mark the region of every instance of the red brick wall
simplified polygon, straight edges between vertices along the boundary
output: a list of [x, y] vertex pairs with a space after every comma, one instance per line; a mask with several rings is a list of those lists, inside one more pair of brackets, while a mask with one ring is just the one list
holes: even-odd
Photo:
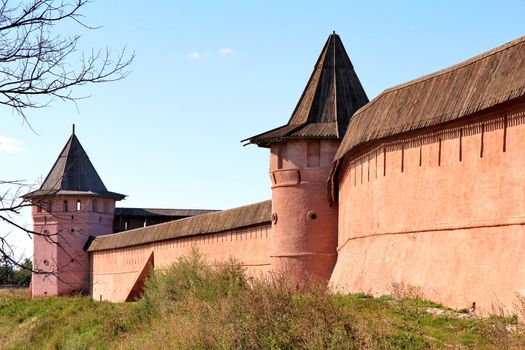
[[150, 243], [138, 246], [102, 251], [91, 252], [92, 276], [92, 295], [95, 300], [125, 301], [149, 256], [154, 252], [154, 268], [162, 270], [176, 262], [179, 257], [189, 254], [194, 246], [213, 264], [220, 264], [231, 256], [241, 261], [246, 268], [248, 274], [253, 276], [264, 275], [269, 271], [270, 261], [269, 247], [271, 228], [270, 224], [255, 227], [235, 230], [214, 234], [175, 239], [166, 241]]
[[425, 297], [459, 308], [469, 306], [474, 302], [484, 310], [499, 302], [511, 307], [517, 292], [525, 294], [525, 139], [525, 108], [521, 108], [486, 115], [483, 122], [460, 125], [382, 144], [364, 154], [355, 157], [343, 173], [339, 183], [339, 215], [338, 260], [330, 281], [336, 290], [369, 292], [376, 295], [389, 294], [392, 282], [403, 282], [421, 288]]

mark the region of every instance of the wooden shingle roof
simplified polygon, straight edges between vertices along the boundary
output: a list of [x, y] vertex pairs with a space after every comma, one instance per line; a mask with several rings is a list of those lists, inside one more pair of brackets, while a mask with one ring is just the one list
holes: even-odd
[[90, 195], [108, 197], [112, 197], [118, 200], [122, 199], [126, 196], [118, 193], [108, 191], [75, 134], [74, 130], [46, 178], [39, 189], [24, 195], [23, 198], [27, 199], [52, 195]]
[[335, 159], [339, 159], [356, 146], [369, 141], [405, 132], [436, 125], [454, 120], [525, 95], [525, 36], [458, 64], [386, 90], [354, 114]]
[[264, 133], [252, 137], [242, 141], [266, 147], [275, 142], [280, 142], [288, 139], [307, 138], [332, 138], [337, 139], [343, 137], [348, 126], [349, 121], [353, 113], [369, 101], [339, 36], [334, 32], [327, 40], [301, 97], [287, 124]]
[[116, 216], [141, 217], [147, 218], [148, 217], [179, 217], [187, 217], [199, 215], [217, 211], [219, 210], [197, 209], [179, 209], [157, 208], [140, 208], [120, 207], [116, 207], [114, 214]]
[[355, 113], [352, 118], [341, 145], [335, 157], [330, 178], [332, 198], [333, 200], [337, 185], [334, 180], [342, 163], [342, 158], [358, 148], [365, 147], [367, 143], [374, 142], [380, 139], [457, 120], [505, 102], [525, 96], [525, 36], [453, 66], [388, 89], [379, 95]]
[[87, 251], [96, 251], [120, 248], [138, 245], [153, 242], [205, 234], [211, 234], [251, 226], [271, 223], [271, 200], [266, 201], [231, 209], [204, 214], [160, 224], [96, 237], [87, 248]]

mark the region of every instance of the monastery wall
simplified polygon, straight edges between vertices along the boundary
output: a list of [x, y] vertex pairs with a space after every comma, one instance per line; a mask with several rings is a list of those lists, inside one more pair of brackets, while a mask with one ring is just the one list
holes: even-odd
[[347, 292], [368, 292], [376, 296], [391, 293], [392, 282], [403, 282], [421, 289], [424, 297], [457, 308], [470, 307], [474, 301], [483, 311], [500, 302], [511, 308], [517, 292], [525, 295], [525, 156], [524, 149], [525, 131], [525, 108], [510, 110], [479, 117], [477, 122], [465, 123], [381, 144], [351, 160], [339, 179], [339, 217], [338, 260], [330, 281], [336, 290]]
[[155, 270], [163, 270], [176, 262], [179, 257], [190, 254], [195, 246], [206, 258], [211, 264], [219, 264], [233, 257], [242, 262], [250, 276], [257, 276], [265, 274], [270, 270], [270, 244], [271, 224], [260, 225], [204, 235], [185, 237], [121, 248], [97, 251], [91, 252], [92, 278], [92, 290], [91, 294], [95, 300], [107, 300], [115, 302], [126, 301], [134, 287], [141, 277], [141, 273], [147, 268], [148, 259], [153, 255], [153, 265]]

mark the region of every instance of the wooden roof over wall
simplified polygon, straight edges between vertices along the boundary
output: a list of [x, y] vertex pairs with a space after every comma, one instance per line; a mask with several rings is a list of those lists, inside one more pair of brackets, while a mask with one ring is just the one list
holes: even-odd
[[288, 124], [244, 140], [267, 148], [272, 142], [280, 142], [288, 139], [309, 138], [342, 138], [348, 126], [350, 118], [355, 111], [368, 102], [368, 98], [361, 84], [339, 36], [335, 32], [329, 36], [325, 44], [307, 84], [289, 120]]
[[91, 252], [139, 245], [147, 243], [192, 236], [215, 233], [257, 225], [271, 223], [271, 202], [270, 200], [227, 210], [209, 213], [142, 228], [96, 237], [86, 250]]
[[155, 208], [138, 208], [120, 207], [116, 207], [114, 214], [115, 216], [132, 217], [145, 217], [143, 218], [152, 217], [187, 217], [199, 215], [217, 211], [219, 210], [196, 209], [177, 209]]
[[355, 113], [351, 120], [341, 145], [335, 157], [330, 178], [331, 192], [331, 200], [335, 199], [337, 184], [335, 180], [344, 157], [352, 154], [352, 150], [363, 147], [367, 144], [388, 137], [437, 125], [466, 117], [472, 114], [521, 97], [525, 96], [525, 36], [453, 66], [388, 89], [375, 98]]
[[454, 120], [525, 95], [525, 36], [453, 66], [394, 87], [386, 90], [354, 114], [335, 159], [340, 159], [355, 147], [372, 140], [436, 125]]

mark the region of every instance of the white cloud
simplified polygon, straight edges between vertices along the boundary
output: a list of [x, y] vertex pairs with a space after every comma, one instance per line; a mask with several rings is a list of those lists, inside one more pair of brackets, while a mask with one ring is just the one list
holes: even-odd
[[19, 152], [23, 150], [23, 146], [22, 148], [23, 143], [20, 141], [16, 139], [7, 137], [0, 135], [0, 152], [11, 153], [15, 153]]
[[186, 55], [186, 56], [188, 59], [195, 60], [201, 59], [203, 56], [203, 54], [198, 52], [192, 52]]
[[233, 49], [229, 48], [222, 48], [218, 50], [218, 52], [220, 57], [225, 57], [233, 55], [236, 52]]
[[[210, 53], [206, 51], [198, 52], [200, 51], [194, 51], [187, 54], [186, 53], [186, 58], [192, 60], [199, 60], [204, 58], [210, 56]], [[231, 56], [236, 53], [233, 49], [229, 48], [222, 48], [217, 51], [219, 57], [223, 58]]]

